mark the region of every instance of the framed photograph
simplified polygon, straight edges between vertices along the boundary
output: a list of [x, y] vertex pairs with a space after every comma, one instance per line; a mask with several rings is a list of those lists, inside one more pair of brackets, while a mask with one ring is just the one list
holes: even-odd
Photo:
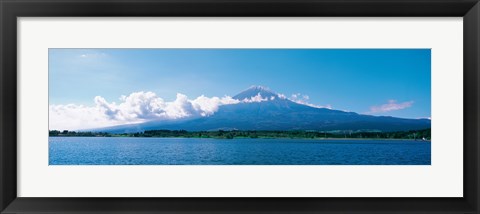
[[478, 91], [480, 7], [478, 1], [309, 1], [141, 1], [5, 1], [0, 4], [2, 45], [1, 70], [1, 166], [0, 213], [175, 213], [179, 212], [254, 213], [372, 213], [479, 213]]

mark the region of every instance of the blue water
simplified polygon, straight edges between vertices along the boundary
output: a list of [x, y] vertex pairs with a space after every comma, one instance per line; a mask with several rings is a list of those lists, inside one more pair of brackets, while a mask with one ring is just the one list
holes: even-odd
[[431, 165], [431, 142], [389, 140], [309, 140], [287, 139], [209, 139], [175, 138], [134, 138], [102, 137], [49, 137], [49, 165], [56, 165]]

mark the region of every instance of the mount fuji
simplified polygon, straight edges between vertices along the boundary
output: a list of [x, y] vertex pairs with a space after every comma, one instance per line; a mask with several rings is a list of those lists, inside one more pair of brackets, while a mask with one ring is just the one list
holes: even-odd
[[262, 86], [253, 86], [231, 98], [241, 101], [236, 104], [221, 105], [218, 109], [218, 111], [211, 115], [202, 117], [187, 118], [176, 120], [150, 121], [145, 123], [124, 125], [97, 129], [95, 131], [115, 133], [122, 133], [141, 132], [147, 130], [176, 130], [199, 131], [226, 130], [298, 130], [321, 131], [349, 130], [354, 131], [402, 131], [424, 129], [432, 127], [430, 119], [408, 119], [385, 116], [377, 116], [365, 115], [356, 113], [309, 106], [292, 101]]

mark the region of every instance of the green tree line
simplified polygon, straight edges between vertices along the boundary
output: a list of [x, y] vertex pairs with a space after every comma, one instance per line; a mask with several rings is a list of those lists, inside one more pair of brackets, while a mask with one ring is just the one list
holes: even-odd
[[113, 134], [105, 132], [79, 132], [64, 130], [65, 131], [51, 130], [49, 132], [49, 137], [62, 136], [66, 137], [70, 136], [91, 137], [172, 137], [195, 138], [217, 138], [222, 139], [245, 138], [289, 138], [312, 139], [341, 138], [353, 138], [360, 139], [364, 138], [369, 139], [401, 139], [424, 140], [431, 140], [431, 129], [423, 129], [421, 130], [386, 132], [348, 131], [253, 131], [255, 130], [247, 131], [239, 130], [225, 131], [221, 130], [215, 131], [197, 131], [175, 130], [150, 130], [142, 132], [117, 134]]

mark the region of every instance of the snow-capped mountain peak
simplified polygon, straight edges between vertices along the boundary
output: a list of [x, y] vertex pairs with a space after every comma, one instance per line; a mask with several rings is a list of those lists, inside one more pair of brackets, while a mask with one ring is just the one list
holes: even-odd
[[279, 96], [276, 92], [271, 91], [269, 88], [262, 86], [256, 86], [254, 85], [234, 96], [233, 99], [241, 100], [248, 99], [252, 99], [252, 97], [256, 97], [261, 96], [261, 98], [264, 98], [271, 99], [273, 96], [275, 100], [276, 99], [280, 97]]

